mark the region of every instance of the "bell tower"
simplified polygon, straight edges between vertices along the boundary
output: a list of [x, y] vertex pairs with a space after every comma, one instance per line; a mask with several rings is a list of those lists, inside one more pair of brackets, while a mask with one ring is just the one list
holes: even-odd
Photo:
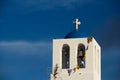
[[99, 45], [96, 40], [92, 37], [88, 37], [81, 35], [80, 31], [79, 31], [78, 26], [80, 23], [77, 18], [76, 21], [74, 23], [76, 26], [76, 30], [74, 30], [66, 35], [64, 39], [54, 39], [53, 42], [53, 57], [52, 72], [50, 76], [50, 80], [101, 80], [101, 49]]

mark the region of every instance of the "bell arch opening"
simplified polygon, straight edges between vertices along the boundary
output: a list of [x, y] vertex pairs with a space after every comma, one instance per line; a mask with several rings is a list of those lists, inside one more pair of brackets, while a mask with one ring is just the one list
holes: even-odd
[[80, 44], [78, 45], [77, 54], [77, 65], [81, 68], [85, 68], [86, 63], [84, 62], [86, 61], [85, 56], [85, 48], [84, 44]]
[[66, 69], [69, 68], [70, 64], [70, 48], [68, 44], [64, 44], [62, 48], [62, 69]]

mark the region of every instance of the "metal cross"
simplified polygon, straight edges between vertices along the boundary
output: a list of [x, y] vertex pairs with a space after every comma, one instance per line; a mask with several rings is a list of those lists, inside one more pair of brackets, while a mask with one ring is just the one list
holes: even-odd
[[80, 23], [82, 22], [78, 21], [78, 19], [75, 19], [77, 20], [72, 23], [76, 25], [75, 28], [76, 26], [76, 30], [78, 30], [78, 25], [82, 24]]

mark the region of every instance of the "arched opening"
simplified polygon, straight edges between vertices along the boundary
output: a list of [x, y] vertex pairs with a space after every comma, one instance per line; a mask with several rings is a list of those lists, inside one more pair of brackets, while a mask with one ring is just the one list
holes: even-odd
[[70, 59], [70, 49], [69, 45], [65, 44], [64, 44], [62, 48], [62, 68], [65, 69], [69, 68], [70, 62], [69, 57]]
[[79, 44], [78, 46], [77, 55], [77, 65], [81, 68], [85, 68], [85, 46], [83, 44]]

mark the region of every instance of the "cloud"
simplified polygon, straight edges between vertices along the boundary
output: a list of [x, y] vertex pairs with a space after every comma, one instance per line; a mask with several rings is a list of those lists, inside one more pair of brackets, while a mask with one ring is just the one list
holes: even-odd
[[0, 44], [0, 52], [3, 53], [9, 53], [24, 54], [38, 54], [42, 55], [40, 54], [44, 55], [49, 52], [51, 51], [51, 47], [52, 47], [50, 42], [43, 42], [45, 41], [38, 42], [34, 42], [20, 41], [9, 42], [7, 41], [1, 41]]
[[[119, 49], [115, 48], [116, 47], [112, 47], [107, 50], [103, 52], [102, 53], [102, 60], [101, 58], [102, 62], [102, 77], [103, 79], [101, 80], [115, 80], [113, 79], [119, 80], [120, 78], [120, 76], [118, 75], [120, 71], [120, 60], [119, 56], [120, 58]], [[106, 76], [108, 75], [108, 72], [110, 76]]]
[[120, 49], [120, 45], [119, 47], [120, 43], [120, 36], [119, 38], [120, 34], [119, 36], [120, 32], [120, 16], [118, 17], [119, 16], [112, 18], [108, 18], [104, 23], [104, 24], [99, 25], [95, 30], [96, 35], [95, 33], [95, 35], [98, 39], [100, 43], [102, 46], [102, 47], [106, 48], [110, 48], [114, 46], [115, 47], [119, 49]]
[[[101, 51], [102, 57], [101, 55], [102, 59], [101, 58], [102, 62], [102, 80], [115, 80], [113, 79], [119, 80], [120, 78], [120, 76], [118, 75], [120, 71], [120, 57], [119, 59], [120, 55], [119, 53], [120, 51], [120, 36], [119, 38], [120, 30], [119, 32], [120, 28], [120, 16], [115, 17], [114, 15], [114, 17], [110, 17], [105, 20], [99, 25], [95, 28], [93, 32], [94, 32], [94, 35], [100, 45], [102, 49], [102, 53]], [[110, 76], [106, 76], [108, 75], [108, 72]]]
[[41, 79], [45, 80], [47, 76], [42, 74], [46, 74], [45, 70], [46, 70], [47, 67], [51, 65], [51, 53], [52, 47], [51, 42], [45, 41], [34, 42], [22, 41], [0, 41], [0, 79], [3, 80], [11, 79], [14, 80], [25, 80], [23, 79], [31, 80], [35, 80], [33, 79], [37, 80]]
[[13, 2], [14, 3], [26, 9], [41, 10], [48, 10], [53, 9], [58, 7], [71, 8], [77, 7], [91, 2], [94, 0], [12, 0]]

